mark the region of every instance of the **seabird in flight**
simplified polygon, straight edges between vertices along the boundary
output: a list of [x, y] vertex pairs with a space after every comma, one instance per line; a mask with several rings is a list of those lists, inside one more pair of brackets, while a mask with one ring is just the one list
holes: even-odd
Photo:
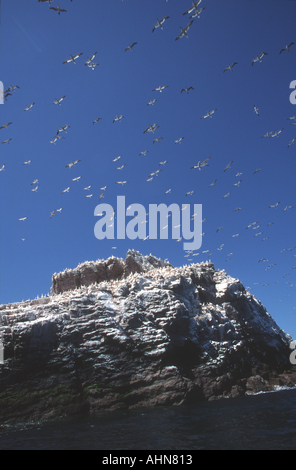
[[191, 89], [194, 90], [194, 89], [191, 85], [188, 89], [188, 87], [183, 88], [181, 91], [181, 93], [186, 92], [188, 94]]
[[200, 4], [202, 0], [198, 0], [195, 2], [192, 0], [192, 7], [191, 7], [186, 11], [183, 13], [183, 16], [187, 14], [189, 14], [193, 12], [193, 11], [197, 9], [198, 5]]
[[57, 136], [60, 132], [65, 131], [63, 132], [67, 133], [66, 130], [68, 128], [70, 128], [70, 126], [66, 124], [65, 126], [60, 126], [60, 127], [57, 132]]
[[224, 170], [225, 173], [228, 169], [230, 169], [233, 162], [234, 161], [231, 161]]
[[208, 117], [212, 118], [212, 115], [218, 110], [216, 109], [212, 111], [207, 113], [207, 114], [200, 118], [203, 119], [204, 119]]
[[132, 45], [128, 45], [125, 49], [125, 51], [129, 50], [133, 51], [133, 47], [137, 44], [137, 42], [133, 42], [135, 43], [132, 43]]
[[259, 117], [259, 110], [254, 104], [253, 108], [254, 106], [254, 111]]
[[280, 51], [280, 55], [283, 51], [287, 50], [289, 53], [289, 48], [296, 43], [292, 42], [290, 44], [285, 46], [285, 48], [284, 48]]
[[158, 91], [162, 92], [164, 89], [168, 87], [169, 86], [160, 86], [156, 88], [151, 91]]
[[157, 17], [157, 22], [153, 27], [152, 33], [153, 32], [154, 32], [156, 28], [161, 27], [159, 28], [163, 29], [163, 26], [162, 26], [165, 21], [165, 20], [170, 18], [169, 16], [165, 16], [160, 20], [159, 21]]
[[4, 128], [8, 129], [8, 125], [9, 127], [12, 123], [13, 122], [8, 122], [10, 123], [4, 124], [4, 125], [0, 127], [0, 129], [4, 129]]
[[65, 94], [64, 96], [59, 99], [57, 99], [52, 103], [55, 104], [61, 105], [61, 103], [64, 99], [66, 96]]
[[252, 67], [254, 63], [258, 61], [261, 62], [262, 62], [262, 59], [264, 55], [269, 55], [265, 52], [263, 52], [259, 55], [254, 59], [253, 59], [252, 63]]
[[6, 143], [10, 144], [8, 143], [13, 139], [11, 138], [7, 139], [2, 142], [2, 144]]
[[117, 116], [113, 119], [113, 123], [116, 121], [121, 122], [121, 119], [125, 117], [122, 115], [119, 116], [115, 115]]
[[50, 5], [50, 9], [57, 11], [60, 16], [61, 11], [62, 12], [67, 12], [67, 10], [60, 8], [59, 4], [58, 7], [51, 7]]
[[99, 117], [100, 118], [98, 118], [93, 121], [93, 126], [94, 124], [99, 122], [99, 120], [103, 119]]
[[82, 160], [77, 160], [75, 161], [70, 163], [66, 165], [66, 168], [71, 168], [77, 164], [77, 163], [81, 161]]
[[72, 62], [75, 64], [76, 64], [75, 60], [80, 57], [83, 53], [78, 53], [80, 54], [75, 54], [77, 55], [73, 56], [70, 54], [70, 58], [64, 61], [63, 64], [69, 63]]
[[225, 68], [223, 72], [223, 73], [227, 71], [228, 70], [233, 71], [233, 67], [238, 63], [236, 62], [235, 62], [231, 65], [228, 66], [230, 67]]
[[28, 111], [28, 110], [32, 109], [32, 108], [35, 104], [35, 102], [33, 102], [33, 103], [26, 107], [24, 111]]
[[154, 105], [154, 103], [158, 100], [154, 99], [152, 100], [151, 100], [147, 103], [147, 107], [149, 105]]
[[188, 35], [187, 33], [190, 27], [194, 21], [195, 20], [191, 20], [184, 29], [181, 27], [180, 26], [181, 32], [177, 37], [175, 40], [177, 40], [183, 37], [184, 36], [186, 36], [188, 39]]
[[185, 137], [180, 137], [179, 139], [175, 140], [175, 145], [177, 143], [181, 143], [184, 138]]

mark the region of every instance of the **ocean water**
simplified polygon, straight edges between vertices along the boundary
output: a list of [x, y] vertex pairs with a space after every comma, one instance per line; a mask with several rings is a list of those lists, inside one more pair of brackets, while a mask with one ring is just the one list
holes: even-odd
[[26, 449], [30, 450], [55, 449], [75, 450], [84, 449], [105, 451], [110, 450], [183, 450], [222, 449], [234, 450], [253, 449], [277, 449], [286, 450], [296, 449], [296, 388], [276, 392], [190, 405], [184, 405], [177, 407], [161, 407], [153, 409], [111, 413], [111, 414], [71, 419], [62, 421], [2, 429], [0, 433], [0, 449]]

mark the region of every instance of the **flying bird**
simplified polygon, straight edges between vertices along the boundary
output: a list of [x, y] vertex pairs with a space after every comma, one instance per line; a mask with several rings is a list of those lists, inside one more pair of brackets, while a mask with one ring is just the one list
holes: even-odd
[[231, 161], [224, 170], [225, 173], [228, 169], [230, 169], [233, 162], [234, 161]]
[[99, 120], [103, 119], [99, 117], [100, 118], [98, 118], [93, 121], [93, 126], [94, 124], [99, 122]]
[[10, 123], [4, 124], [4, 125], [0, 127], [0, 129], [4, 129], [4, 128], [8, 129], [8, 128], [12, 123], [13, 122], [8, 122]]
[[170, 18], [169, 16], [165, 16], [160, 20], [159, 21], [157, 17], [157, 21], [156, 23], [153, 27], [152, 33], [153, 32], [154, 32], [156, 28], [161, 27], [159, 28], [163, 29], [163, 26], [162, 26], [165, 21], [165, 20]]
[[66, 193], [67, 192], [68, 193], [71, 188], [72, 187], [67, 187], [66, 189], [62, 191], [62, 193]]
[[184, 36], [186, 36], [188, 39], [188, 35], [187, 33], [190, 27], [194, 21], [195, 20], [191, 20], [184, 29], [181, 27], [180, 26], [181, 32], [177, 37], [175, 40], [177, 40], [183, 37]]
[[2, 142], [2, 144], [6, 143], [10, 144], [8, 143], [13, 139], [11, 138], [7, 139]]
[[64, 96], [58, 99], [57, 99], [52, 103], [54, 104], [61, 105], [61, 103], [64, 99], [66, 96], [65, 94]]
[[119, 181], [114, 184], [119, 184], [123, 185], [128, 183], [128, 181]]
[[259, 109], [254, 105], [253, 104], [254, 110], [254, 111], [259, 117]]
[[192, 7], [191, 7], [186, 11], [183, 13], [183, 16], [187, 14], [189, 14], [193, 12], [193, 11], [197, 9], [198, 5], [200, 4], [202, 0], [198, 0], [195, 2], [192, 0]]
[[80, 54], [75, 54], [77, 55], [73, 56], [70, 54], [70, 58], [64, 61], [63, 64], [69, 63], [72, 62], [75, 64], [77, 63], [75, 61], [84, 53], [78, 53]]
[[289, 53], [289, 48], [296, 43], [292, 42], [290, 44], [285, 46], [285, 48], [281, 49], [280, 54], [284, 51], [287, 50]]
[[177, 143], [181, 143], [184, 138], [185, 137], [180, 137], [179, 139], [175, 140], [175, 145]]
[[191, 85], [188, 89], [188, 87], [183, 88], [181, 91], [181, 93], [186, 92], [188, 94], [190, 90], [194, 90], [194, 89]]
[[32, 109], [32, 108], [35, 104], [35, 102], [33, 102], [33, 103], [26, 107], [24, 111], [28, 111], [28, 110]]
[[128, 45], [125, 49], [125, 51], [130, 50], [132, 51], [134, 46], [138, 43], [137, 42], [133, 42], [135, 43], [132, 43], [132, 45]]
[[117, 116], [113, 119], [113, 123], [117, 121], [120, 122], [121, 122], [121, 119], [125, 117], [122, 115], [118, 116], [116, 115]]
[[228, 67], [224, 69], [223, 73], [227, 71], [228, 70], [233, 71], [233, 67], [238, 63], [236, 62], [232, 63], [234, 64], [228, 66]]
[[156, 88], [151, 91], [158, 91], [163, 92], [164, 89], [168, 87], [169, 86], [160, 86]]
[[151, 100], [147, 103], [147, 107], [149, 105], [154, 105], [154, 103], [158, 100], [154, 99], [152, 100]]
[[51, 9], [58, 12], [59, 16], [61, 12], [67, 12], [67, 10], [60, 8], [59, 4], [58, 7], [51, 7], [50, 5], [50, 9]]
[[0, 171], [4, 171], [5, 167], [5, 165], [4, 163], [0, 169]]
[[212, 115], [218, 110], [216, 109], [212, 111], [207, 113], [207, 114], [200, 118], [203, 119], [204, 119], [208, 117], [212, 118]]
[[81, 161], [82, 160], [77, 160], [75, 161], [70, 163], [66, 165], [66, 168], [71, 168], [77, 164], [77, 163]]
[[269, 55], [265, 52], [262, 52], [261, 54], [256, 57], [256, 58], [252, 60], [252, 66], [253, 66], [255, 62], [260, 61], [258, 62], [262, 62], [262, 59], [264, 55]]
[[66, 130], [68, 128], [70, 128], [70, 126], [66, 124], [65, 126], [60, 126], [60, 127], [57, 132], [57, 136], [60, 134], [58, 133], [65, 131], [63, 132], [67, 133]]

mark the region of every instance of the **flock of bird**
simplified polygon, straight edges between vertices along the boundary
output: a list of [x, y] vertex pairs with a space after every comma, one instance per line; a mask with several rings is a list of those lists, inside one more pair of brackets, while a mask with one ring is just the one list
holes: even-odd
[[[183, 15], [190, 15], [190, 20], [184, 28], [180, 27], [181, 31], [174, 40], [177, 41], [184, 37], [188, 38], [189, 31], [196, 18], [200, 18], [202, 12], [206, 8], [198, 8], [202, 0], [192, 1], [192, 6], [183, 13]], [[252, 222], [245, 228], [250, 231], [255, 230], [254, 237], [260, 237], [265, 242], [269, 237], [263, 234], [260, 222]], [[53, 138], [49, 142], [54, 145], [60, 140], [66, 137], [62, 134], [67, 134], [67, 130], [71, 128], [69, 124], [59, 127]], [[147, 184], [154, 180], [164, 169], [168, 161], [159, 161], [159, 168], [149, 174], [146, 180]], [[202, 161], [199, 161], [191, 167], [191, 170], [205, 171], [204, 169], [210, 166], [211, 156]], [[39, 0], [37, 2], [48, 3], [50, 10], [56, 11], [58, 14], [67, 13], [65, 9], [51, 5], [54, 0]], [[73, 54], [62, 62], [66, 65], [75, 64], [84, 53]], [[99, 65], [95, 60], [96, 52], [86, 59], [85, 65], [93, 70]], [[153, 34], [157, 28], [164, 29], [164, 23], [171, 17], [165, 16], [157, 20], [152, 29]], [[15, 85], [7, 88], [2, 94], [6, 102], [19, 87]], [[271, 138], [278, 137], [283, 132], [284, 128], [265, 133], [261, 138]], [[143, 134], [153, 133], [161, 127], [156, 123], [148, 125]], [[269, 54], [262, 52], [252, 60], [251, 66], [258, 62], [262, 63], [263, 58]], [[214, 109], [199, 117], [202, 121], [207, 118], [212, 119], [218, 109]], [[95, 195], [90, 192], [92, 185], [84, 186], [85, 198], [91, 198]], [[193, 86], [181, 88], [181, 94], [187, 94], [196, 92]], [[33, 179], [31, 192], [37, 192], [39, 187], [39, 179]], [[160, 85], [151, 91], [163, 93], [170, 85]], [[201, 254], [190, 250], [185, 256], [189, 261], [193, 261], [193, 257]], [[223, 73], [229, 71], [233, 73], [238, 62], [234, 62], [224, 69]], [[61, 106], [66, 98], [66, 94], [59, 98], [55, 98], [54, 105]], [[51, 210], [49, 215], [50, 219], [62, 212], [63, 208]], [[107, 184], [100, 189], [99, 201], [106, 196]], [[70, 162], [66, 166], [69, 170], [77, 165], [82, 160], [78, 159]], [[292, 42], [281, 49], [279, 53], [287, 52], [296, 43]], [[124, 119], [124, 115], [116, 115], [113, 120], [113, 124], [117, 122], [119, 123]], [[173, 143], [181, 145], [186, 136], [180, 136]], [[124, 50], [132, 52], [137, 42], [128, 45]], [[122, 179], [114, 183], [118, 185], [128, 185], [128, 180]], [[35, 105], [34, 101], [23, 109], [31, 112]], [[12, 122], [0, 126], [0, 130], [9, 130]], [[214, 253], [204, 249], [201, 253], [211, 258]], [[127, 164], [118, 164], [116, 171], [123, 171]], [[278, 210], [279, 202], [270, 205], [268, 209]], [[233, 187], [240, 188], [242, 178], [233, 183]], [[164, 138], [160, 136], [153, 139], [153, 145], [158, 143]], [[224, 168], [223, 173], [232, 168], [233, 160]], [[157, 99], [153, 98], [146, 105], [151, 107], [156, 103]], [[81, 175], [71, 179], [71, 182], [76, 183], [82, 179]], [[193, 196], [194, 190], [190, 188], [186, 193], [186, 197]], [[71, 185], [61, 191], [62, 194], [70, 193]], [[296, 125], [296, 116], [286, 118], [292, 121], [291, 125]], [[252, 105], [255, 114], [259, 117], [259, 110], [256, 105]], [[1, 144], [10, 144], [11, 138], [3, 139]], [[138, 156], [146, 156], [149, 150], [142, 150]], [[231, 190], [222, 196], [223, 200], [231, 196]], [[93, 118], [93, 125], [98, 124], [102, 118]], [[261, 172], [263, 168], [256, 168], [253, 173], [253, 176]], [[112, 160], [112, 163], [116, 163], [123, 157], [120, 155]], [[266, 271], [274, 267], [277, 263], [271, 263], [267, 266]], [[165, 190], [164, 195], [171, 194], [173, 187]], [[284, 206], [283, 212], [293, 209], [293, 206]], [[217, 184], [217, 178], [209, 185], [209, 189]], [[268, 263], [267, 258], [262, 258], [257, 263]], [[22, 222], [26, 221], [28, 217], [21, 217], [17, 220]], [[230, 261], [232, 253], [229, 253], [224, 261]], [[222, 244], [216, 249], [222, 251], [226, 245]], [[295, 142], [296, 137], [288, 143], [288, 148]], [[216, 233], [223, 231], [224, 227], [217, 227]], [[240, 212], [242, 207], [236, 207], [233, 212]], [[231, 238], [239, 237], [241, 233], [234, 233]], [[296, 247], [281, 250], [292, 252]], [[0, 172], [5, 171], [5, 163], [0, 168]], [[239, 178], [243, 173], [237, 172], [235, 177]], [[114, 224], [115, 215], [110, 220], [110, 224]], [[31, 159], [22, 164], [31, 165]], [[27, 241], [24, 237], [20, 241]], [[268, 226], [274, 225], [271, 221]], [[284, 278], [290, 274], [285, 273]], [[190, 219], [193, 220], [196, 214]], [[181, 242], [182, 238], [176, 241]], [[148, 235], [145, 240], [149, 239]]]

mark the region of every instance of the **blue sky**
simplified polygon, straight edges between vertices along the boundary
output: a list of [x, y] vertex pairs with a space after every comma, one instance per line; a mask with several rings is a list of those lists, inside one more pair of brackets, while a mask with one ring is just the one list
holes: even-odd
[[[175, 266], [211, 259], [217, 269], [224, 269], [231, 275], [240, 279], [262, 302], [280, 326], [295, 338], [295, 294], [296, 278], [295, 206], [296, 142], [287, 147], [296, 135], [295, 121], [287, 118], [296, 115], [296, 106], [290, 103], [289, 83], [295, 79], [296, 44], [280, 55], [280, 50], [295, 40], [296, 0], [203, 0], [197, 8], [205, 8], [189, 29], [188, 38], [175, 39], [190, 20], [184, 13], [191, 5], [191, 0], [87, 0], [60, 0], [60, 7], [68, 10], [59, 14], [46, 3], [18, 0], [1, 0], [1, 19], [0, 79], [6, 90], [11, 84], [19, 86], [0, 108], [0, 126], [12, 122], [8, 129], [0, 129], [0, 142], [11, 138], [10, 144], [0, 144], [0, 167], [6, 166], [0, 173], [1, 209], [0, 303], [24, 300], [49, 293], [52, 274], [86, 261], [113, 256], [125, 257], [127, 250], [131, 248], [169, 260]], [[97, 240], [94, 235], [94, 212], [104, 185], [108, 186], [101, 202], [116, 206], [117, 196], [125, 196], [127, 205], [139, 203], [149, 210], [149, 204], [203, 204], [203, 243], [196, 257], [184, 258], [183, 245], [172, 240]], [[64, 139], [50, 144], [58, 129], [66, 124], [70, 126]], [[85, 66], [86, 59], [96, 52], [94, 71]], [[207, 168], [191, 170], [192, 166], [210, 157]], [[152, 33], [153, 24], [165, 16], [169, 16], [162, 26]], [[83, 53], [75, 63], [62, 64], [71, 55]], [[275, 138], [261, 138], [265, 133], [283, 129]], [[160, 127], [153, 133], [142, 133], [153, 122]], [[264, 51], [268, 54], [252, 66], [252, 60]], [[163, 169], [152, 181], [147, 182], [148, 174]], [[217, 109], [212, 118], [201, 119], [207, 112]], [[33, 193], [31, 184], [37, 178], [39, 189]], [[73, 169], [66, 168], [67, 163], [81, 160]], [[65, 94], [61, 107], [52, 103]], [[169, 86], [161, 93], [151, 90], [164, 85]], [[123, 121], [113, 123], [114, 116], [123, 114]], [[60, 208], [64, 209], [50, 220], [50, 213]], [[194, 87], [189, 93], [180, 93], [183, 87]], [[124, 49], [133, 42], [137, 42], [132, 51]], [[236, 61], [233, 71], [222, 71]], [[33, 108], [25, 113], [24, 108], [34, 102]], [[123, 186], [114, 183], [121, 180], [129, 181]], [[179, 137], [184, 137], [180, 145], [174, 143]], [[144, 156], [138, 156], [144, 149], [150, 151]], [[245, 227], [256, 221], [255, 229]], [[123, 157], [117, 162], [112, 162], [119, 154]], [[162, 140], [153, 144], [153, 140], [161, 136]], [[254, 111], [254, 104], [259, 110], [259, 117]], [[231, 169], [223, 171], [232, 160]], [[153, 106], [146, 103], [157, 98]], [[61, 192], [70, 186], [69, 194]], [[194, 191], [192, 196], [185, 196], [188, 191]], [[166, 159], [164, 168], [158, 164]], [[90, 192], [83, 190], [91, 184]], [[123, 170], [116, 169], [126, 163]], [[279, 202], [276, 208], [268, 207]], [[99, 116], [99, 123], [92, 125]]]

